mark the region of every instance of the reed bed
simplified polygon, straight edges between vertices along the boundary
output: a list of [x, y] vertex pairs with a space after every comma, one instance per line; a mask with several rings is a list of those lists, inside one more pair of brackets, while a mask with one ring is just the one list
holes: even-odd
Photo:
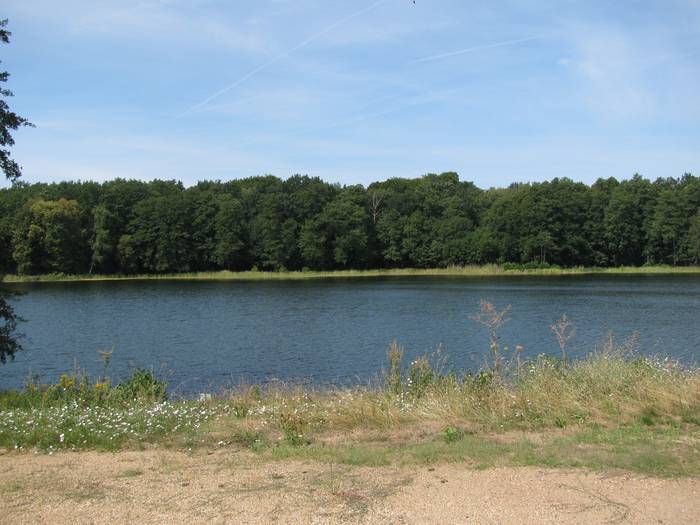
[[35, 275], [4, 275], [3, 282], [9, 283], [83, 281], [180, 280], [224, 281], [258, 281], [365, 278], [390, 277], [467, 277], [514, 276], [522, 275], [551, 276], [608, 274], [612, 275], [677, 274], [700, 274], [700, 266], [654, 266], [599, 268], [577, 267], [568, 268], [552, 267], [540, 267], [525, 265], [488, 265], [454, 266], [443, 268], [422, 269], [418, 268], [360, 270], [318, 271], [246, 271], [238, 272], [226, 271], [165, 274], [107, 275], [92, 274], [88, 275], [55, 274]]

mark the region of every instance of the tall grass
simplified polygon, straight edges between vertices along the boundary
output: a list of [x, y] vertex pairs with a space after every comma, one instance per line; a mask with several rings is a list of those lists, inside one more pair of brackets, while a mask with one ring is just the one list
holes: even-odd
[[602, 274], [700, 274], [700, 266], [677, 267], [660, 265], [656, 266], [599, 268], [580, 267], [562, 268], [554, 266], [540, 267], [536, 265], [523, 265], [509, 264], [503, 265], [487, 264], [483, 265], [451, 266], [444, 268], [419, 269], [415, 268], [323, 271], [249, 271], [235, 272], [227, 271], [162, 274], [113, 275], [85, 274], [5, 275], [3, 281], [8, 283], [31, 282], [145, 280], [186, 280], [239, 281], [325, 279], [334, 278], [413, 277], [431, 276], [462, 277], [529, 275], [550, 276]]
[[461, 376], [441, 372], [429, 355], [404, 365], [396, 344], [384, 387], [316, 391], [312, 389], [280, 385], [239, 389], [214, 397], [173, 401], [164, 400], [161, 384], [137, 375], [123, 384], [112, 387], [64, 376], [54, 385], [41, 387], [29, 386], [22, 392], [0, 392], [0, 447], [13, 448], [38, 447], [49, 451], [59, 448], [87, 448], [110, 449], [138, 446], [145, 442], [172, 444], [180, 447], [241, 445], [257, 450], [284, 445], [298, 447], [313, 444], [338, 444], [339, 437], [346, 443], [408, 435], [440, 435], [445, 428], [458, 436], [516, 431], [547, 432], [551, 429], [582, 431], [635, 427], [688, 429], [689, 435], [700, 431], [700, 373], [670, 361], [628, 356], [626, 348], [611, 341], [611, 345], [585, 358], [566, 363], [561, 359], [542, 356], [517, 368], [504, 367], [499, 374], [486, 370]]

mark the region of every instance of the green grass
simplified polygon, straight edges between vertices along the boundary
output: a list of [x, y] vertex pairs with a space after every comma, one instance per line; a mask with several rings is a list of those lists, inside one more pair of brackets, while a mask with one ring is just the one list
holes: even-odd
[[[258, 451], [264, 457], [275, 459], [298, 459], [359, 466], [420, 465], [455, 462], [464, 463], [478, 469], [506, 466], [544, 466], [554, 468], [586, 468], [594, 470], [623, 470], [664, 477], [693, 476], [700, 474], [700, 434], [696, 428], [691, 435], [675, 427], [645, 428], [634, 426], [611, 429], [582, 430], [565, 437], [548, 437], [544, 433], [535, 440], [527, 436], [512, 438], [502, 442], [497, 435], [465, 435], [455, 441], [447, 442], [439, 436], [425, 442], [394, 445], [360, 443], [338, 446], [313, 445], [301, 447], [284, 444]], [[680, 437], [687, 442], [679, 445]]]
[[489, 265], [457, 266], [444, 268], [422, 269], [409, 268], [399, 269], [318, 271], [292, 271], [274, 272], [254, 271], [234, 272], [226, 271], [168, 274], [108, 275], [80, 275], [58, 274], [34, 275], [5, 275], [3, 281], [9, 283], [36, 282], [144, 280], [184, 280], [229, 281], [296, 280], [325, 279], [337, 278], [344, 279], [355, 278], [440, 276], [451, 277], [507, 276], [518, 275], [552, 276], [571, 275], [610, 274], [700, 274], [700, 266], [675, 267], [671, 266], [658, 266], [595, 268], [582, 267], [564, 268], [555, 267], [543, 268], [530, 268], [526, 265], [509, 265], [505, 266], [490, 264]]

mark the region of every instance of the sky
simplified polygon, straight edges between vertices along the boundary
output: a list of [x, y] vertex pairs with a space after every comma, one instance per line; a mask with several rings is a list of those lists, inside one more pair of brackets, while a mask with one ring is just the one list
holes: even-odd
[[510, 0], [482, 2], [467, 0], [282, 0], [229, 1], [195, 0], [3, 0], [0, 18], [8, 18], [12, 43], [0, 47], [1, 68], [10, 71], [11, 108], [38, 126], [17, 131], [13, 156], [23, 167], [24, 181], [105, 180], [114, 178], [177, 179], [190, 186], [200, 180], [226, 180], [270, 173], [283, 178], [300, 173], [343, 184], [368, 184], [374, 181], [451, 171], [483, 188], [563, 177], [590, 183], [601, 177], [629, 178], [636, 172], [650, 178], [700, 174], [700, 0]]

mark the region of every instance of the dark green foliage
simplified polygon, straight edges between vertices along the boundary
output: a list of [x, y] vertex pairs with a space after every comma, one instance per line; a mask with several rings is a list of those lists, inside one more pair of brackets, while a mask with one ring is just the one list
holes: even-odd
[[465, 435], [464, 431], [454, 426], [450, 425], [443, 429], [443, 438], [446, 443], [453, 443], [458, 441], [462, 439]]
[[[0, 87], [0, 168], [7, 178], [13, 181], [20, 177], [21, 173], [21, 167], [11, 158], [9, 148], [15, 144], [11, 132], [23, 126], [32, 126], [32, 124], [22, 117], [11, 111], [8, 105], [4, 98], [13, 96], [13, 92], [8, 89]], [[8, 21], [6, 18], [0, 21], [0, 42], [5, 43], [9, 43], [9, 38], [12, 33], [5, 29]], [[7, 82], [10, 75], [7, 71], [0, 71], [0, 82]]]
[[244, 226], [244, 210], [241, 201], [229, 194], [224, 194], [219, 197], [216, 204], [216, 211], [213, 222], [214, 231], [213, 248], [211, 255], [211, 261], [215, 266], [229, 270], [236, 270], [245, 269], [247, 261], [246, 246], [246, 232]]
[[113, 396], [118, 399], [125, 401], [141, 400], [154, 401], [162, 401], [166, 399], [167, 382], [157, 379], [153, 372], [146, 370], [137, 368], [133, 372], [129, 379], [117, 385], [113, 390]]
[[562, 179], [483, 191], [451, 172], [414, 179], [391, 179], [365, 187], [331, 185], [317, 178], [296, 175], [284, 181], [270, 175], [226, 182], [201, 182], [190, 189], [175, 181], [140, 182], [120, 179], [104, 183], [16, 184], [0, 191], [0, 263], [5, 271], [28, 274], [53, 273], [167, 273], [221, 270], [320, 270], [439, 266], [500, 263], [510, 268], [535, 268], [661, 264], [687, 265], [700, 263], [700, 178], [690, 175], [651, 182], [638, 175], [629, 180], [601, 179], [591, 186]]
[[72, 403], [82, 406], [128, 406], [138, 402], [148, 403], [161, 402], [167, 399], [167, 382], [159, 379], [150, 371], [141, 369], [135, 369], [130, 377], [113, 387], [108, 379], [95, 380], [82, 373], [62, 374], [56, 384], [39, 384], [35, 382], [29, 382], [23, 391], [0, 391], [0, 409], [5, 410], [17, 408], [34, 408], [54, 406], [61, 406]]
[[292, 413], [282, 413], [279, 417], [279, 424], [281, 429], [284, 434], [286, 442], [290, 445], [295, 446], [307, 445], [311, 442], [306, 435], [308, 431], [309, 423], [300, 415]]
[[690, 226], [688, 234], [688, 251], [690, 260], [695, 264], [700, 263], [700, 209], [695, 215], [690, 218]]
[[636, 174], [631, 180], [623, 182], [612, 191], [610, 201], [607, 206], [604, 219], [606, 240], [613, 265], [639, 265], [644, 263], [644, 254], [648, 236], [649, 225], [652, 215], [656, 198], [651, 183]]
[[77, 273], [85, 268], [88, 254], [88, 247], [81, 224], [81, 213], [77, 201], [61, 198], [57, 200], [46, 200], [40, 199], [30, 203], [22, 211], [13, 237], [14, 249], [13, 255], [20, 273]]
[[135, 205], [132, 218], [127, 227], [125, 235], [120, 238], [118, 248], [120, 259], [125, 269], [149, 273], [171, 273], [193, 270], [196, 255], [193, 237], [195, 207], [183, 191], [174, 194], [146, 198]]
[[0, 363], [5, 363], [8, 359], [13, 359], [16, 352], [22, 348], [18, 340], [17, 329], [17, 318], [11, 306], [5, 301], [4, 297], [0, 296]]
[[331, 201], [323, 209], [315, 218], [309, 218], [302, 228], [299, 241], [302, 257], [306, 263], [305, 266], [321, 269], [346, 268], [365, 268], [367, 264], [368, 231], [369, 219], [365, 203], [365, 191], [363, 187], [353, 186], [344, 189]]
[[266, 436], [262, 432], [243, 429], [235, 432], [230, 438], [232, 443], [238, 444], [256, 451], [262, 450], [268, 445]]
[[[21, 175], [21, 167], [11, 158], [9, 148], [15, 144], [11, 132], [23, 126], [33, 126], [28, 120], [11, 111], [5, 99], [14, 95], [9, 89], [0, 87], [0, 169], [9, 180], [15, 182]], [[0, 293], [0, 362], [5, 363], [8, 357], [13, 358], [15, 353], [22, 348], [18, 342], [16, 331], [17, 319], [12, 308]], [[5, 269], [11, 265], [10, 258], [12, 251], [12, 222], [7, 213], [7, 208], [17, 204], [11, 201], [0, 205], [0, 278]], [[8, 20], [4, 19], [0, 21], [0, 43], [9, 43], [10, 32], [6, 28]], [[0, 82], [7, 82], [10, 74], [6, 71], [0, 71]]]
[[700, 206], [700, 180], [687, 174], [679, 180], [669, 179], [656, 181], [655, 185], [658, 196], [655, 208], [650, 218], [646, 258], [652, 262], [661, 262], [675, 265], [681, 262], [697, 262], [698, 250], [696, 228], [698, 210]]
[[592, 263], [590, 239], [586, 237], [585, 225], [590, 211], [590, 194], [592, 190], [583, 184], [566, 179], [555, 179], [550, 182], [530, 185], [514, 185], [506, 190], [496, 190], [496, 195], [484, 218], [484, 227], [490, 234], [486, 238], [495, 239], [503, 261], [523, 263], [527, 262], [550, 263], [562, 265], [588, 265]]

